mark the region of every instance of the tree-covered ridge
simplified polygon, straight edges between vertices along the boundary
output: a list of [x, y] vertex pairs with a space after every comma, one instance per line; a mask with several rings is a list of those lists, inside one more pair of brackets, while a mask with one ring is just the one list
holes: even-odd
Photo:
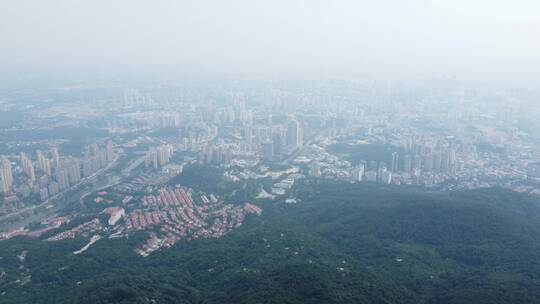
[[[536, 303], [540, 301], [540, 265], [538, 261], [540, 245], [540, 205], [533, 197], [496, 188], [471, 191], [438, 193], [410, 188], [311, 180], [295, 187], [295, 195], [299, 201], [296, 205], [259, 201], [266, 211], [259, 217], [249, 218], [242, 227], [220, 239], [201, 239], [189, 242], [179, 241], [172, 249], [141, 258], [132, 251], [132, 246], [145, 238], [145, 234], [137, 234], [121, 240], [102, 240], [81, 255], [75, 256], [70, 253], [86, 242], [80, 239], [52, 244], [30, 239], [14, 239], [1, 243], [0, 252], [0, 286], [0, 303], [322, 303]], [[24, 250], [28, 252], [22, 269], [18, 256]], [[24, 284], [16, 281], [29, 276], [30, 280]]]

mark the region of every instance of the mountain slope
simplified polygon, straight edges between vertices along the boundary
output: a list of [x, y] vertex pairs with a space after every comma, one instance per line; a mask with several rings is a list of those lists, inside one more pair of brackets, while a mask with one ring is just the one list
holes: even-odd
[[[264, 209], [262, 217], [249, 219], [237, 230], [222, 238], [180, 242], [172, 248], [141, 258], [132, 251], [133, 245], [139, 243], [146, 235], [134, 235], [122, 240], [100, 240], [85, 253], [75, 256], [71, 252], [86, 242], [82, 239], [52, 244], [30, 239], [15, 239], [0, 243], [0, 273], [6, 273], [0, 280], [0, 303], [319, 303], [534, 303], [540, 301], [540, 204], [532, 197], [497, 189], [444, 193], [432, 193], [417, 189], [366, 184], [353, 184], [314, 180], [295, 186], [296, 205], [288, 205], [281, 202], [259, 201]], [[23, 251], [29, 252], [23, 263], [16, 257]]]

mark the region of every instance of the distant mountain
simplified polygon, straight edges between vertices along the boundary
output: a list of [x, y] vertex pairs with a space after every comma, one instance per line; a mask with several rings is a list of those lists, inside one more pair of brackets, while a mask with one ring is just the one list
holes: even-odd
[[143, 233], [123, 240], [101, 240], [79, 256], [71, 253], [86, 243], [87, 238], [51, 243], [33, 239], [13, 239], [0, 243], [0, 303], [540, 303], [540, 204], [536, 198], [500, 189], [437, 193], [411, 188], [309, 180], [295, 187], [296, 204], [268, 201], [256, 202], [265, 208], [261, 217], [251, 217], [238, 229], [222, 238], [181, 241], [169, 250], [159, 251], [145, 258], [136, 255], [132, 248], [147, 237]]

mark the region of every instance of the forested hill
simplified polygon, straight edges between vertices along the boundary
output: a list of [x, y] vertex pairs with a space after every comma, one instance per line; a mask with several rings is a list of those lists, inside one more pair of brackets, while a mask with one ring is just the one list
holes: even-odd
[[[14, 239], [0, 243], [0, 303], [540, 303], [540, 204], [536, 198], [500, 189], [490, 189], [444, 193], [434, 193], [409, 188], [310, 180], [296, 186], [297, 204], [290, 205], [272, 201], [258, 201], [264, 209], [262, 216], [249, 218], [240, 228], [222, 238], [179, 242], [174, 247], [142, 258], [131, 250], [145, 235], [136, 235], [120, 241], [101, 240], [80, 256], [71, 253], [87, 241], [79, 239], [52, 244], [32, 239]], [[23, 250], [28, 252], [23, 262], [17, 257]]]

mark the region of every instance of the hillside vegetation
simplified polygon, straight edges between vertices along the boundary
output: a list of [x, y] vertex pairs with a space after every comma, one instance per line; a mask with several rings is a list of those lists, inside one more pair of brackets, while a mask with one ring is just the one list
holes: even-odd
[[[271, 201], [256, 202], [265, 209], [260, 217], [248, 219], [241, 228], [219, 239], [203, 239], [179, 242], [172, 248], [142, 258], [133, 252], [135, 245], [141, 242], [145, 235], [134, 235], [122, 240], [101, 240], [80, 256], [70, 253], [87, 242], [81, 239], [51, 243], [33, 239], [14, 239], [0, 243], [0, 285], [0, 303], [536, 303], [540, 302], [540, 204], [534, 198], [500, 189], [491, 189], [444, 193], [430, 193], [422, 190], [365, 184], [353, 184], [311, 180], [297, 186], [294, 192], [299, 201], [295, 206]], [[29, 252], [23, 262], [17, 256], [24, 251]]]

